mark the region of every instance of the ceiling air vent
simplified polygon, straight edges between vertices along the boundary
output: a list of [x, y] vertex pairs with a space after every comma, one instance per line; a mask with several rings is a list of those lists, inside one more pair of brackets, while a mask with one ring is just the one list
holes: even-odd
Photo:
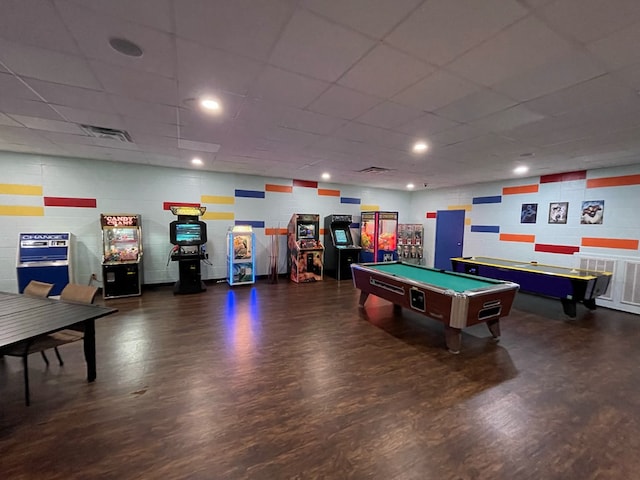
[[360, 173], [372, 173], [379, 174], [389, 172], [393, 170], [391, 169], [380, 167], [371, 166], [371, 167], [366, 168], [359, 171], [357, 172]]
[[132, 139], [128, 132], [121, 130], [82, 124], [80, 126], [87, 135], [96, 138], [103, 139], [107, 139], [117, 141], [125, 143], [133, 143]]

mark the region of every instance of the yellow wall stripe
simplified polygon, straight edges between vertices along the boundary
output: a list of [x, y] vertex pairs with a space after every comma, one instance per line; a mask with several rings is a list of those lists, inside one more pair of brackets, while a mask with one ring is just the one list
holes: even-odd
[[0, 205], [0, 216], [44, 216], [44, 207], [36, 206], [12, 206]]
[[465, 224], [466, 226], [470, 226], [471, 224], [471, 218], [465, 218]]
[[201, 218], [205, 220], [234, 220], [234, 212], [205, 212], [205, 213]]
[[371, 205], [361, 204], [360, 209], [362, 211], [379, 211], [380, 208], [379, 205]]
[[466, 212], [471, 211], [472, 207], [472, 205], [452, 205], [447, 207], [448, 210], [463, 210]]
[[10, 184], [0, 184], [0, 194], [19, 195], [24, 195], [43, 196], [43, 187], [38, 185], [32, 185]]
[[201, 195], [201, 203], [214, 204], [235, 204], [235, 197], [231, 196], [219, 196], [205, 195]]

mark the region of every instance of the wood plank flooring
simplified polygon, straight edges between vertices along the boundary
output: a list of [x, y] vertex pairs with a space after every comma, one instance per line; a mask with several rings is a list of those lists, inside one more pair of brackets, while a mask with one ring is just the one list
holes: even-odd
[[559, 301], [518, 293], [511, 315], [501, 320], [502, 340], [494, 344], [484, 324], [464, 330], [461, 355], [449, 355], [444, 344], [444, 329], [440, 323], [409, 311], [395, 312], [389, 303], [371, 296], [363, 310], [357, 307], [359, 293], [349, 281], [327, 280], [313, 284], [266, 283], [231, 288], [225, 283], [211, 284], [205, 293], [174, 296], [170, 287], [147, 288], [142, 297], [108, 300], [120, 313], [97, 321], [98, 379], [87, 385], [81, 343], [61, 348], [66, 365], [59, 367], [52, 354], [48, 370], [37, 354], [30, 357], [32, 407], [24, 407], [20, 359], [0, 359], [0, 479], [292, 479], [473, 480], [634, 479], [640, 471], [640, 316], [600, 308], [593, 313], [578, 305], [578, 318], [566, 319]]

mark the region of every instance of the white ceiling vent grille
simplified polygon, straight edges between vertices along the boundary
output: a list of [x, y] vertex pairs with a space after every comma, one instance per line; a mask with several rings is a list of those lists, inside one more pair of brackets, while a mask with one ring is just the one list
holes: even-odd
[[128, 132], [121, 130], [82, 124], [80, 126], [87, 135], [95, 138], [112, 140], [124, 143], [133, 143], [132, 139]]
[[371, 166], [371, 167], [366, 168], [358, 171], [358, 173], [369, 173], [380, 174], [392, 171], [392, 169], [391, 169], [380, 167]]

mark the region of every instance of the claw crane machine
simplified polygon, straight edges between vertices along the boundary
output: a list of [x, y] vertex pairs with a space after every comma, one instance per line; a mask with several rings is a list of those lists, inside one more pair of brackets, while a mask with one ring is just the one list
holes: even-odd
[[141, 295], [142, 277], [142, 236], [141, 232], [142, 224], [140, 215], [134, 214], [101, 214], [101, 220], [103, 247], [102, 280], [103, 278], [103, 295], [104, 299]]
[[372, 212], [361, 212], [361, 244], [362, 250], [360, 254], [360, 261], [364, 263], [371, 262], [390, 262], [398, 260], [397, 246], [398, 232], [398, 212], [372, 211]]

